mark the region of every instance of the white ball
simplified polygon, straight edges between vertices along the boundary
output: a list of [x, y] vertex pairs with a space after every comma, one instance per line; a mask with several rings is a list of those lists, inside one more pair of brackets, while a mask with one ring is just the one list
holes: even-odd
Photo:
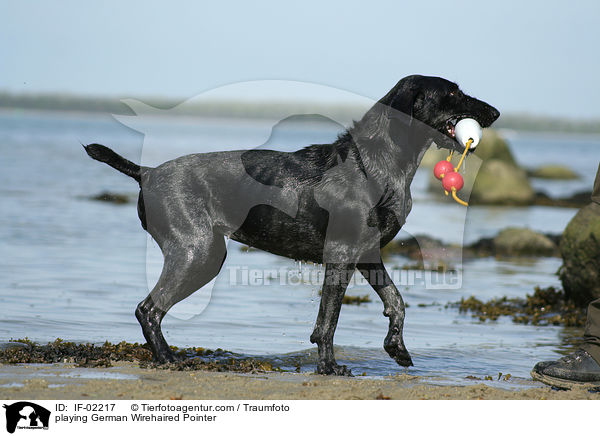
[[482, 128], [479, 123], [475, 120], [471, 118], [461, 119], [456, 125], [455, 128], [455, 136], [458, 142], [462, 144], [465, 148], [469, 139], [474, 140], [471, 144], [470, 148], [473, 149], [477, 146], [481, 139], [482, 135]]

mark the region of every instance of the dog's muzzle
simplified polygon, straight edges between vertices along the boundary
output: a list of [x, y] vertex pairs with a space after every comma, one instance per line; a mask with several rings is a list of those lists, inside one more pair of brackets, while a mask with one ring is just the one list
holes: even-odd
[[466, 118], [459, 121], [454, 128], [455, 138], [463, 147], [467, 147], [468, 142], [471, 141], [470, 149], [475, 149], [479, 143], [481, 139], [482, 135], [482, 128], [480, 124], [474, 119], [470, 118]]

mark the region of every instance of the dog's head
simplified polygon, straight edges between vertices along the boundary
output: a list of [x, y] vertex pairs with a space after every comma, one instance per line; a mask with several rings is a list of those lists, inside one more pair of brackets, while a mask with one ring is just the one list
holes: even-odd
[[436, 135], [435, 141], [439, 147], [452, 149], [462, 152], [465, 148], [455, 139], [455, 127], [458, 121], [467, 118], [474, 118], [483, 127], [489, 127], [500, 115], [499, 111], [489, 104], [464, 94], [455, 83], [442, 78], [414, 75], [402, 79], [397, 84], [379, 103], [390, 107], [392, 115], [396, 110], [409, 116], [411, 120], [415, 119], [442, 135]]

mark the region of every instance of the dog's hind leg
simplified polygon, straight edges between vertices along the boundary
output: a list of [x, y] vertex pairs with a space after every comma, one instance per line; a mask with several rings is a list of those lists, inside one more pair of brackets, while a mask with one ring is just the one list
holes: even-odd
[[388, 333], [384, 341], [384, 348], [389, 355], [401, 366], [413, 366], [412, 360], [404, 344], [403, 337], [403, 329], [405, 314], [405, 305], [399, 292], [389, 276], [382, 262], [377, 263], [368, 263], [358, 264], [357, 267], [379, 296], [384, 304], [384, 316], [389, 317], [389, 328]]
[[355, 264], [334, 264], [330, 263], [326, 265], [325, 276], [318, 315], [315, 327], [310, 339], [311, 343], [316, 343], [318, 347], [319, 360], [317, 366], [317, 373], [322, 374], [344, 375], [351, 376], [351, 371], [345, 366], [338, 365], [335, 360], [333, 346], [333, 339], [339, 316], [344, 295], [349, 282], [355, 270]]
[[142, 328], [142, 332], [150, 347], [155, 360], [159, 362], [175, 361], [175, 357], [164, 338], [161, 329], [161, 321], [172, 306], [184, 299], [209, 282], [217, 275], [223, 264], [226, 254], [226, 248], [223, 235], [214, 234], [200, 238], [196, 245], [190, 246], [182, 241], [170, 242], [163, 244], [164, 263], [161, 275], [157, 283], [151, 292], [137, 307], [135, 314]]

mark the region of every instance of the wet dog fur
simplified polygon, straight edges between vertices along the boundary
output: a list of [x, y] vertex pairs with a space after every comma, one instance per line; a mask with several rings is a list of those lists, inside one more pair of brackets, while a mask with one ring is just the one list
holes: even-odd
[[464, 148], [454, 139], [453, 126], [462, 118], [474, 118], [484, 127], [490, 126], [500, 115], [495, 108], [462, 92], [456, 84], [442, 78], [413, 75], [401, 80], [357, 122], [331, 144], [315, 144], [291, 153], [260, 149], [186, 155], [153, 168], [140, 166], [125, 159], [103, 145], [91, 144], [84, 148], [92, 158], [105, 163], [136, 180], [140, 186], [138, 212], [143, 226], [157, 242], [165, 256], [163, 270], [155, 287], [138, 306], [135, 313], [156, 361], [167, 362], [176, 359], [161, 332], [161, 321], [170, 308], [209, 282], [219, 273], [226, 256], [225, 236], [245, 244], [282, 256], [325, 264], [325, 278], [315, 327], [310, 339], [318, 348], [317, 372], [321, 374], [351, 375], [346, 367], [335, 362], [333, 339], [345, 291], [351, 276], [357, 270], [364, 275], [384, 303], [384, 316], [389, 317], [389, 328], [383, 347], [399, 365], [410, 366], [413, 362], [402, 340], [405, 306], [398, 290], [387, 273], [379, 252], [399, 231], [412, 207], [410, 185], [423, 155], [434, 140], [438, 146], [462, 152]]

